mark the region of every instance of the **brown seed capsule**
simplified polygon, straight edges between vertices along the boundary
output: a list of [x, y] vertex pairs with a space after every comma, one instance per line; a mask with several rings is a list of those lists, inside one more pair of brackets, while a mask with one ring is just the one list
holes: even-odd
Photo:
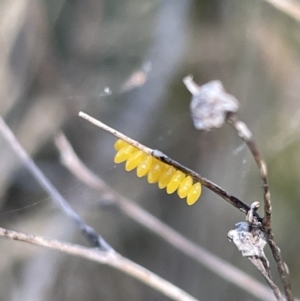
[[237, 112], [239, 105], [237, 99], [233, 96], [227, 93], [226, 92], [221, 82], [217, 80], [209, 82], [201, 86], [199, 86], [194, 82], [192, 77], [188, 76], [183, 79], [184, 83], [189, 91], [192, 93], [193, 97], [190, 105], [191, 113], [194, 124], [195, 127], [200, 130], [210, 130], [213, 128], [217, 128], [221, 127], [226, 120], [226, 116], [228, 112]]

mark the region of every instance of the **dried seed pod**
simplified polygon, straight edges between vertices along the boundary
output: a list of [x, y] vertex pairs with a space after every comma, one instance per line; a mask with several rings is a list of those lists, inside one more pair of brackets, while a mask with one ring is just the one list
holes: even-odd
[[183, 81], [187, 88], [192, 94], [192, 98], [190, 106], [192, 118], [194, 123], [195, 127], [200, 130], [210, 130], [213, 128], [217, 128], [221, 127], [226, 120], [227, 113], [232, 112], [232, 113], [237, 111], [239, 107], [239, 103], [235, 97], [227, 93], [226, 92], [221, 82], [217, 80], [209, 82], [201, 86], [199, 86], [194, 82], [192, 77], [188, 76], [183, 79]]

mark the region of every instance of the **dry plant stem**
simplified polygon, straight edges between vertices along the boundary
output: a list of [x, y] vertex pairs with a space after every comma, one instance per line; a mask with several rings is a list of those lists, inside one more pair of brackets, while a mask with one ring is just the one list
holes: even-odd
[[104, 130], [123, 140], [136, 147], [140, 149], [144, 152], [150, 155], [152, 155], [153, 150], [147, 147], [132, 139], [118, 131], [110, 127], [98, 120], [83, 112], [79, 112], [79, 116], [85, 119], [91, 123]]
[[[246, 220], [249, 226], [249, 229], [243, 227], [244, 223], [240, 223], [238, 227], [228, 233], [229, 236], [236, 245], [240, 251], [241, 249], [243, 254], [246, 250], [249, 252], [253, 251], [253, 247], [256, 247], [260, 251], [256, 255], [248, 256], [248, 258], [256, 267], [261, 273], [273, 291], [275, 296], [278, 301], [282, 301], [282, 295], [280, 290], [277, 285], [273, 282], [269, 263], [263, 251], [266, 241], [266, 236], [262, 229], [256, 229], [257, 225], [253, 224], [253, 212], [257, 210], [260, 205], [258, 201], [256, 201], [251, 204], [251, 209], [246, 216]], [[250, 230], [252, 237], [246, 235], [250, 234], [246, 232]], [[259, 238], [262, 233], [264, 238]], [[236, 234], [240, 234], [237, 238]], [[252, 243], [249, 245], [250, 241]], [[244, 238], [248, 237], [248, 239]]]
[[282, 301], [283, 300], [279, 289], [273, 281], [269, 272], [265, 269], [265, 265], [262, 262], [260, 258], [253, 257], [249, 257], [249, 260], [254, 264], [264, 277], [269, 285], [272, 289], [276, 298], [278, 301]]
[[279, 0], [264, 0], [269, 3], [275, 7], [279, 10], [293, 18], [297, 21], [300, 22], [300, 7], [299, 3], [295, 1]]
[[61, 195], [57, 190], [41, 171], [19, 143], [13, 134], [0, 115], [0, 132], [3, 137], [12, 148], [16, 154], [21, 160], [25, 166], [30, 172], [36, 180], [48, 194], [52, 199], [62, 210], [76, 225], [82, 232], [86, 238], [93, 246], [98, 247], [104, 250], [112, 250], [111, 246], [91, 227], [84, 222], [81, 218], [72, 208], [69, 204]]
[[125, 214], [137, 222], [169, 243], [174, 247], [195, 260], [207, 268], [227, 281], [241, 288], [261, 300], [273, 300], [273, 295], [271, 290], [240, 270], [236, 268], [197, 245], [180, 234], [143, 209], [133, 202], [119, 194], [102, 181], [101, 179], [85, 166], [75, 153], [67, 139], [63, 134], [59, 134], [55, 139], [55, 143], [60, 152], [62, 163], [80, 180], [101, 193], [101, 198], [108, 200], [118, 208]]
[[52, 249], [99, 263], [108, 265], [129, 275], [135, 278], [158, 291], [174, 300], [181, 301], [196, 301], [198, 300], [174, 285], [148, 270], [113, 251], [101, 251], [98, 249], [93, 249], [73, 244], [58, 241], [42, 237], [6, 229], [0, 227], [0, 236], [11, 239], [25, 242], [46, 247]]
[[[150, 148], [145, 146], [114, 129], [110, 127], [96, 119], [82, 112], [79, 112], [79, 116], [85, 119], [98, 127], [99, 127], [134, 146], [146, 153], [168, 164], [173, 166], [178, 169], [191, 176], [197, 181], [201, 182], [201, 184], [214, 192], [242, 212], [246, 214], [250, 209], [250, 207], [237, 198], [231, 195], [223, 189], [211, 181], [203, 177], [197, 173], [192, 170], [187, 168], [169, 157], [161, 152]], [[255, 213], [256, 218], [260, 221], [262, 220], [257, 213]]]
[[254, 158], [257, 165], [259, 169], [263, 183], [264, 197], [264, 207], [265, 215], [262, 222], [263, 228], [265, 232], [267, 237], [267, 241], [270, 247], [277, 266], [277, 267], [286, 296], [288, 301], [293, 301], [294, 299], [292, 292], [290, 280], [279, 248], [276, 244], [274, 240], [274, 236], [271, 227], [271, 204], [269, 188], [267, 178], [267, 167], [260, 154], [252, 137], [252, 133], [251, 133], [246, 125], [242, 122], [237, 119], [236, 115], [232, 114], [228, 114], [228, 122], [232, 124], [237, 131], [239, 136], [245, 141]]
[[292, 291], [290, 279], [289, 275], [284, 262], [281, 255], [281, 251], [279, 247], [276, 244], [274, 240], [274, 236], [271, 228], [266, 233], [267, 237], [267, 241], [269, 245], [276, 263], [278, 272], [279, 272], [280, 278], [283, 285], [284, 290], [287, 300], [288, 301], [294, 301], [294, 297]]
[[246, 125], [246, 124], [237, 119], [235, 114], [229, 113], [227, 119], [229, 123], [231, 123], [236, 130], [238, 134], [246, 143], [253, 156], [258, 167], [260, 172], [263, 184], [264, 200], [264, 210], [265, 214], [263, 220], [263, 228], [267, 230], [271, 228], [271, 209], [272, 211], [271, 204], [269, 186], [267, 178], [267, 168], [265, 163], [262, 158], [254, 141], [252, 137], [252, 134]]

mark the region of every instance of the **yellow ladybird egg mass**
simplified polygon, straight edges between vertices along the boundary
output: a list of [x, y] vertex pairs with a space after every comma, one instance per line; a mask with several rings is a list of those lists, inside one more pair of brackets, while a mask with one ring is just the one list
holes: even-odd
[[160, 161], [152, 156], [145, 153], [121, 139], [118, 139], [115, 143], [114, 147], [117, 152], [114, 159], [114, 163], [120, 163], [126, 161], [125, 166], [126, 171], [130, 171], [136, 168], [137, 177], [142, 177], [147, 175], [147, 179], [149, 183], [158, 183], [158, 187], [161, 189], [165, 188], [168, 194], [174, 193], [176, 190], [179, 198], [186, 198], [187, 205], [193, 205], [200, 197], [202, 189], [200, 182], [194, 183], [192, 177], [187, 175], [183, 172], [174, 168], [174, 167]]

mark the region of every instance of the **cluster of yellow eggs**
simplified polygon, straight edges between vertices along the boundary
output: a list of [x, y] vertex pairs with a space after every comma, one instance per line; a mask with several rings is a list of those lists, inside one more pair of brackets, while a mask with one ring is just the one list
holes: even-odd
[[171, 194], [177, 191], [178, 196], [183, 199], [186, 198], [187, 205], [193, 205], [200, 197], [202, 189], [200, 182], [194, 183], [192, 177], [186, 174], [170, 165], [164, 163], [150, 155], [147, 154], [123, 140], [119, 138], [115, 143], [114, 147], [117, 152], [114, 159], [114, 163], [121, 163], [126, 161], [125, 166], [126, 171], [130, 171], [136, 168], [137, 177], [147, 176], [148, 183], [158, 183], [158, 187], [161, 189], [166, 188], [166, 193]]

